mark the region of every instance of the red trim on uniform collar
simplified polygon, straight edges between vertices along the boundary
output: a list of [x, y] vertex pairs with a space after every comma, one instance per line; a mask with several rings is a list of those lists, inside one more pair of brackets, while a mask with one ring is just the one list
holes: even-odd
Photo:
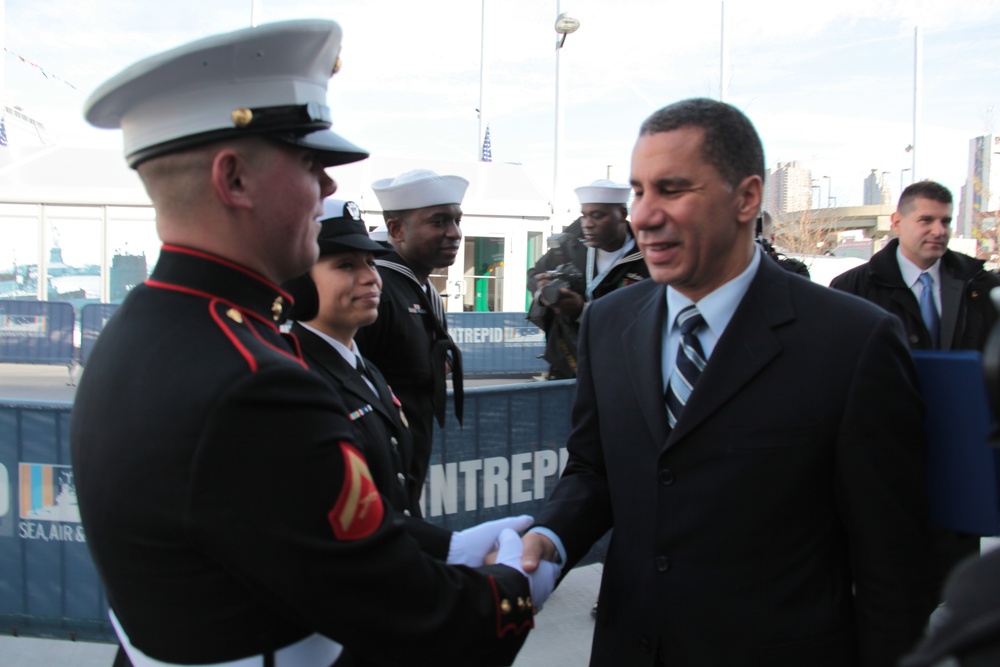
[[[256, 372], [257, 366], [256, 361], [251, 359], [249, 351], [232, 336], [228, 328], [217, 315], [214, 309], [215, 304], [223, 304], [263, 324], [275, 332], [280, 334], [280, 330], [275, 323], [226, 299], [208, 293], [203, 291], [154, 280], [148, 279], [146, 283], [148, 287], [175, 291], [200, 297], [209, 301], [209, 309], [213, 318], [224, 331], [226, 336], [239, 348], [241, 354], [250, 361], [251, 369]], [[301, 356], [301, 351], [296, 340], [295, 354], [274, 345], [262, 338], [253, 326], [248, 326], [251, 333], [258, 341], [270, 349], [298, 362], [305, 370], [309, 370], [308, 365]]]
[[290, 305], [294, 304], [294, 298], [286, 291], [268, 279], [253, 271], [243, 266], [217, 255], [196, 249], [164, 243], [160, 249], [163, 250], [191, 255], [217, 263], [238, 271], [264, 284], [278, 292]]

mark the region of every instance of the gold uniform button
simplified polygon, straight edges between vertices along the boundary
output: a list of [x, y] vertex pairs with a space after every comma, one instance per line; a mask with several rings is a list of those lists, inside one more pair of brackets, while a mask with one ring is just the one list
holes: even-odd
[[526, 607], [530, 609], [533, 608], [533, 604], [532, 600], [529, 596], [527, 599], [526, 597]]
[[231, 113], [231, 117], [233, 122], [236, 127], [243, 128], [250, 124], [253, 118], [253, 113], [250, 109], [244, 108], [236, 108]]
[[524, 598], [520, 597], [518, 597], [517, 602], [518, 609], [522, 611], [525, 609], [526, 603]]
[[509, 614], [512, 610], [512, 604], [507, 600], [505, 599], [501, 601], [500, 606], [502, 614]]

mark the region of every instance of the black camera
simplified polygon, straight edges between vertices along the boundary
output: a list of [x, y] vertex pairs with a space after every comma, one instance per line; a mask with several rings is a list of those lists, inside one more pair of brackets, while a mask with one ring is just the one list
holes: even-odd
[[569, 289], [583, 295], [586, 289], [585, 278], [573, 263], [564, 263], [548, 272], [551, 281], [541, 288], [541, 297], [547, 304], [554, 304], [560, 299], [560, 289]]

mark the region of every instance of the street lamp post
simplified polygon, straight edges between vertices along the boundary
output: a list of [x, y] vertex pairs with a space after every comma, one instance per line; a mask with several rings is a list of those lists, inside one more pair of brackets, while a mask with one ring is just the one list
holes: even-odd
[[816, 190], [816, 208], [822, 208], [821, 203], [821, 185], [815, 180], [817, 179], [812, 179], [812, 183], [811, 186], [812, 190]]
[[825, 175], [821, 178], [828, 180], [828, 201], [827, 208], [831, 208], [832, 196], [832, 177]]
[[581, 23], [577, 19], [570, 17], [567, 12], [560, 12], [560, 4], [557, 0], [557, 17], [554, 27], [557, 34], [556, 51], [555, 96], [555, 124], [552, 204], [553, 222], [555, 222], [555, 216], [561, 212], [558, 205], [559, 195], [559, 168], [563, 130], [562, 125], [563, 110], [561, 97], [562, 81], [560, 75], [560, 53], [568, 35], [579, 29]]
[[906, 172], [911, 172], [911, 168], [907, 167], [909, 168], [905, 168], [901, 169], [900, 176], [900, 184], [901, 182], [900, 188], [901, 194], [904, 187], [904, 176]]

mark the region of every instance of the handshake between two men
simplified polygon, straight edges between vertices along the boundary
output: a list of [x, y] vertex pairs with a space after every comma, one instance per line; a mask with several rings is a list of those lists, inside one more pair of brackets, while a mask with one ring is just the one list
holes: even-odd
[[477, 567], [487, 564], [505, 565], [519, 571], [528, 579], [531, 593], [531, 600], [536, 613], [541, 610], [545, 602], [553, 590], [563, 567], [554, 561], [559, 557], [551, 540], [539, 533], [529, 532], [521, 536], [518, 532], [528, 529], [534, 521], [528, 514], [485, 522], [452, 534], [447, 560], [447, 564]]

